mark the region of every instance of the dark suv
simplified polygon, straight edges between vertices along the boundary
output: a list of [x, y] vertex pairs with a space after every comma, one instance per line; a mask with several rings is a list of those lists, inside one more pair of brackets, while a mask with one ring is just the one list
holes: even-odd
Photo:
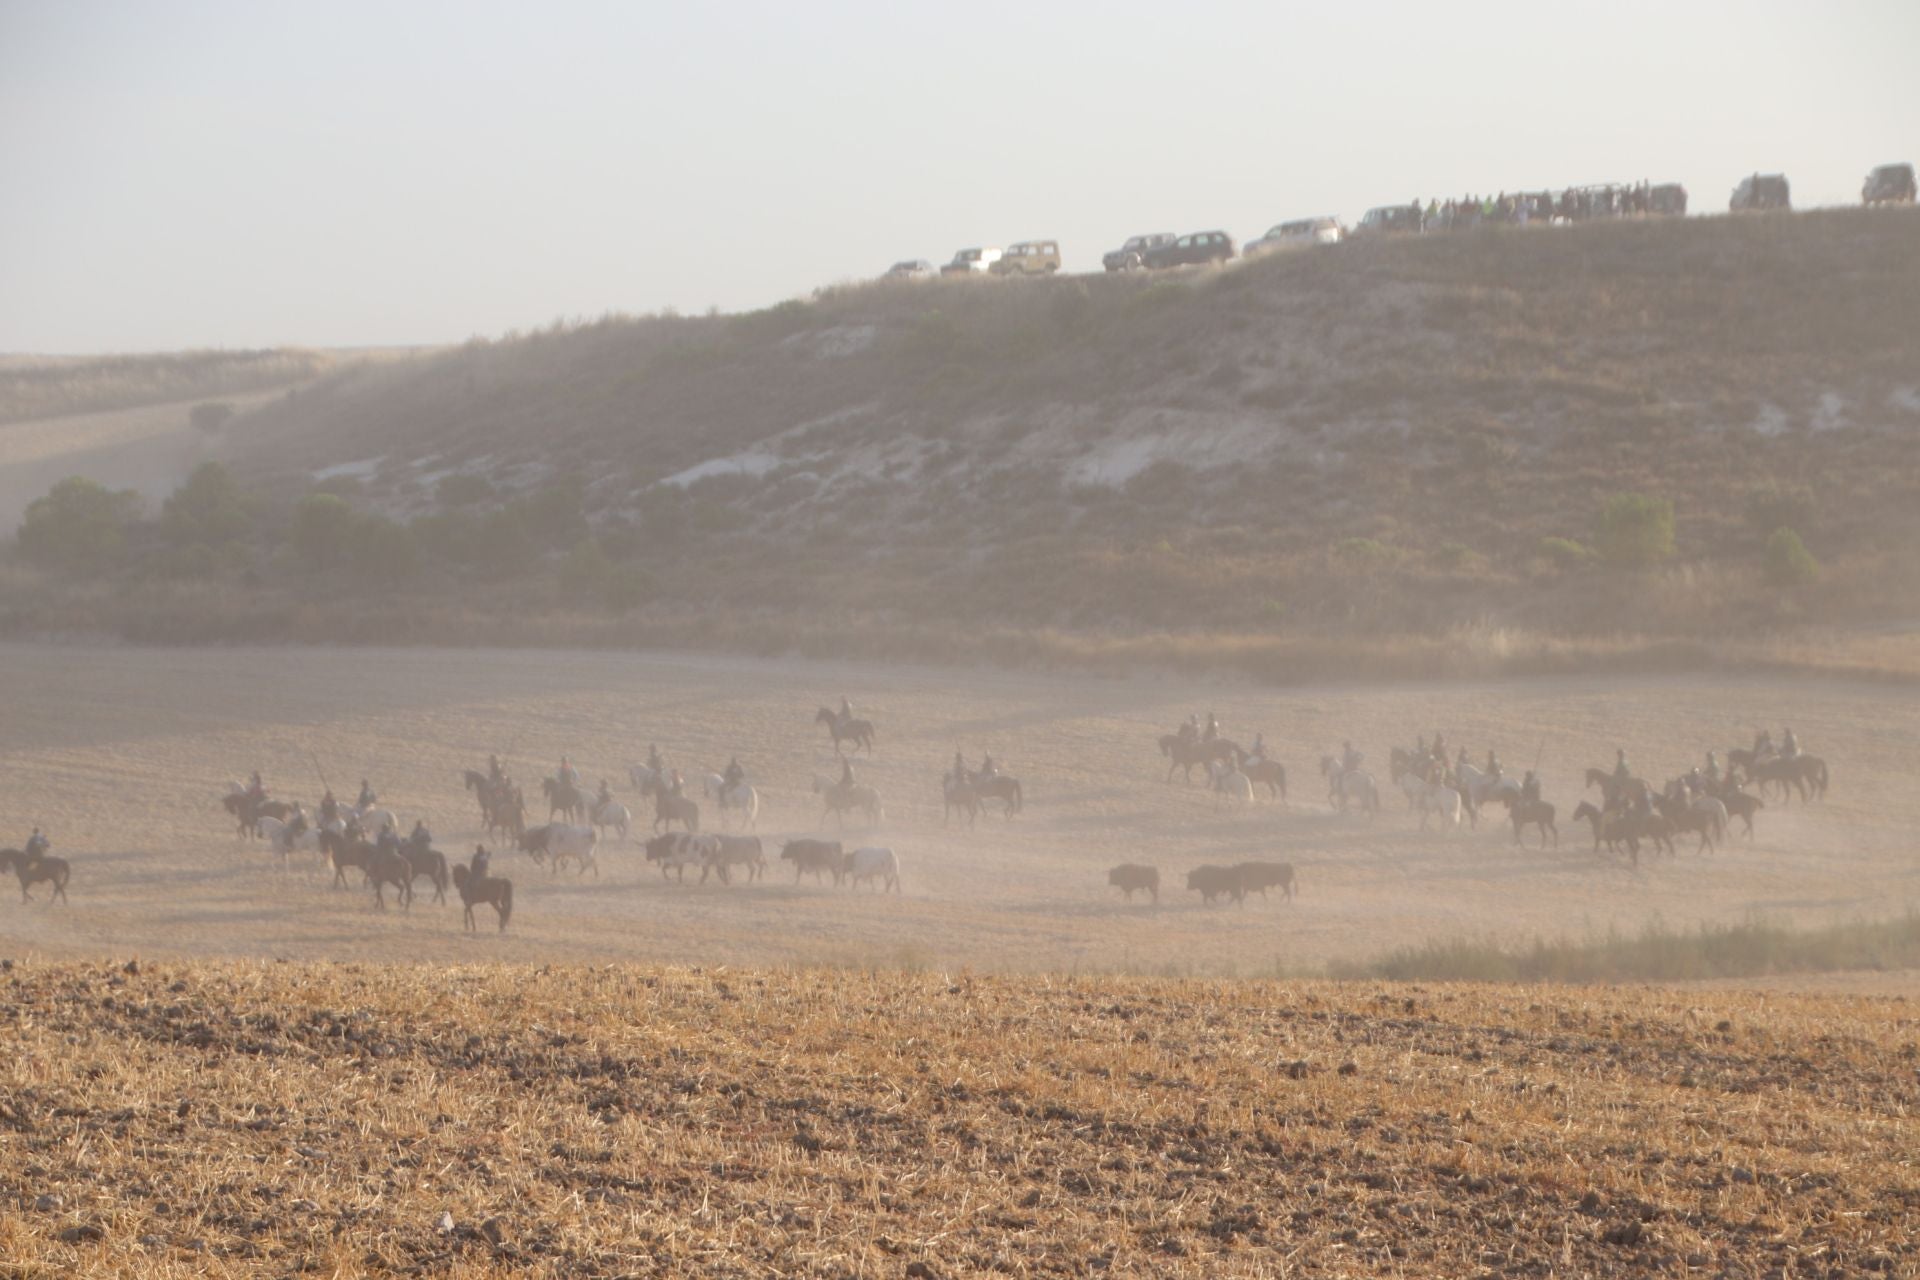
[[1155, 248], [1172, 242], [1177, 237], [1172, 233], [1150, 233], [1130, 237], [1119, 249], [1107, 252], [1103, 257], [1103, 266], [1107, 272], [1134, 270], [1143, 266], [1146, 253]]
[[1234, 257], [1235, 251], [1231, 237], [1223, 231], [1218, 230], [1182, 235], [1170, 242], [1148, 249], [1142, 256], [1143, 265], [1151, 269], [1224, 262]]
[[1780, 174], [1766, 175], [1756, 173], [1741, 181], [1732, 194], [1729, 205], [1731, 213], [1791, 210], [1790, 189], [1787, 178]]
[[1868, 177], [1863, 187], [1863, 203], [1870, 205], [1886, 203], [1914, 203], [1916, 199], [1916, 179], [1914, 167], [1910, 164], [1889, 164], [1875, 169]]

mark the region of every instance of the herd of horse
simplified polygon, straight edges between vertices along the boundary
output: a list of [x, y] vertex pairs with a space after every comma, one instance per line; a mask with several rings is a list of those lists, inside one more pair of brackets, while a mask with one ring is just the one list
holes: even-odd
[[[1710, 773], [1695, 769], [1657, 789], [1640, 777], [1597, 768], [1585, 770], [1585, 789], [1599, 792], [1600, 803], [1582, 800], [1573, 810], [1573, 820], [1591, 823], [1595, 851], [1624, 852], [1637, 867], [1642, 844], [1673, 854], [1676, 836], [1698, 836], [1697, 851], [1714, 851], [1737, 819], [1749, 840], [1755, 837], [1754, 818], [1770, 797], [1784, 804], [1797, 795], [1803, 803], [1825, 797], [1831, 776], [1825, 759], [1802, 753], [1781, 754], [1757, 747], [1727, 750], [1725, 771], [1710, 763]], [[1437, 818], [1442, 827], [1476, 826], [1488, 805], [1503, 805], [1517, 845], [1530, 828], [1538, 833], [1542, 847], [1559, 845], [1556, 806], [1517, 779], [1501, 772], [1491, 753], [1487, 770], [1469, 762], [1463, 750], [1452, 762], [1424, 747], [1392, 747], [1389, 753], [1389, 779], [1420, 817], [1423, 831]], [[1214, 790], [1228, 800], [1253, 801], [1257, 784], [1266, 783], [1270, 797], [1286, 802], [1285, 767], [1214, 733], [1200, 734], [1185, 728], [1157, 739], [1161, 754], [1169, 760], [1166, 782], [1182, 771], [1191, 786], [1193, 769], [1202, 768]], [[1378, 815], [1383, 790], [1361, 754], [1349, 746], [1340, 755], [1322, 754], [1318, 763], [1333, 809]]]

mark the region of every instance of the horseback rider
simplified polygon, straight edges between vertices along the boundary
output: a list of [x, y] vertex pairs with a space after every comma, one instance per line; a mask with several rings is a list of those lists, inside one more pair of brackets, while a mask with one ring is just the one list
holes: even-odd
[[952, 779], [956, 785], [964, 785], [968, 780], [962, 752], [956, 748], [953, 766]]
[[323, 826], [330, 826], [338, 819], [339, 805], [330, 788], [325, 791], [319, 809], [319, 815]]
[[266, 798], [267, 792], [263, 784], [260, 772], [256, 770], [251, 773], [245, 793], [247, 800], [253, 804], [257, 804]]
[[50, 848], [50, 841], [40, 828], [35, 826], [32, 831], [24, 849], [25, 856], [29, 862], [36, 860], [45, 855]]
[[657, 778], [663, 776], [664, 760], [656, 745], [650, 742], [646, 764], [648, 769]]
[[1184, 743], [1191, 744], [1197, 741], [1199, 737], [1199, 731], [1197, 714], [1191, 716], [1179, 726], [1176, 736]]
[[1432, 759], [1444, 769], [1449, 764], [1443, 735], [1440, 731], [1436, 730], [1432, 745]]
[[409, 841], [416, 850], [424, 853], [431, 847], [432, 839], [431, 834], [424, 824], [424, 819], [419, 819], [409, 837]]
[[379, 834], [376, 840], [376, 848], [383, 853], [398, 853], [400, 848], [400, 841], [396, 831], [391, 825], [383, 823]]
[[1247, 753], [1245, 763], [1257, 763], [1264, 762], [1264, 745], [1263, 734], [1257, 732], [1251, 748]]
[[843, 788], [850, 788], [855, 785], [855, 781], [850, 758], [843, 758], [843, 767], [839, 785]]
[[1631, 775], [1624, 748], [1617, 748], [1617, 754], [1616, 765], [1612, 775], [1615, 783], [1623, 783], [1629, 779]]
[[982, 764], [978, 777], [982, 779], [996, 778], [999, 774], [998, 766], [989, 752], [984, 755]]
[[1784, 730], [1780, 751], [1781, 758], [1791, 760], [1798, 756], [1799, 750], [1797, 739], [1792, 729], [1789, 727]]
[[854, 718], [854, 712], [849, 699], [843, 693], [839, 715], [839, 724], [843, 727], [850, 723]]
[[601, 778], [595, 799], [594, 810], [595, 814], [612, 802], [613, 798], [607, 778]]
[[745, 780], [745, 771], [735, 756], [731, 757], [729, 763], [723, 772], [721, 792], [723, 796], [732, 791]]
[[561, 784], [573, 787], [577, 790], [580, 782], [580, 775], [578, 770], [565, 755], [562, 756], [557, 774], [557, 779]]
[[1754, 743], [1752, 754], [1756, 762], [1776, 753], [1769, 730], [1762, 730], [1757, 733]]
[[1521, 785], [1521, 798], [1524, 803], [1538, 803], [1541, 799], [1541, 784], [1535, 771], [1527, 770]]
[[1354, 748], [1350, 741], [1343, 741], [1342, 747], [1341, 768], [1343, 773], [1350, 773], [1358, 770], [1363, 758], [1363, 753]]
[[1494, 749], [1489, 748], [1487, 755], [1487, 772], [1489, 776], [1498, 779], [1501, 775], [1501, 767]]
[[477, 845], [469, 863], [471, 876], [475, 879], [483, 879], [487, 877], [490, 860], [490, 854], [484, 845]]
[[488, 766], [489, 778], [495, 785], [504, 780], [504, 770], [497, 755], [490, 753]]
[[363, 778], [356, 803], [356, 807], [363, 811], [370, 809], [377, 803], [377, 796], [371, 788], [367, 779]]
[[676, 769], [671, 772], [668, 789], [669, 794], [675, 797], [680, 797], [683, 793], [684, 780], [680, 771]]
[[1720, 769], [1716, 752], [1710, 749], [1707, 754], [1704, 775], [1708, 782], [1717, 785], [1720, 781]]
[[1219, 738], [1219, 724], [1214, 713], [1210, 710], [1207, 715], [1206, 725], [1201, 737], [1202, 742], [1211, 742]]

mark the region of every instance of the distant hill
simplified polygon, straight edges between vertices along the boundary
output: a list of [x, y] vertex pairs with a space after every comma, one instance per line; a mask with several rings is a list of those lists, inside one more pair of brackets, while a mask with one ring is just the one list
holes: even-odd
[[[392, 519], [476, 518], [557, 489], [581, 505], [596, 553], [636, 568], [641, 611], [804, 619], [822, 627], [1049, 628], [1092, 634], [1433, 635], [1461, 627], [1590, 636], [1626, 633], [1711, 640], [1810, 623], [1885, 627], [1920, 615], [1920, 216], [1903, 210], [1613, 223], [1362, 241], [1188, 274], [857, 285], [747, 315], [606, 320], [334, 373], [244, 415], [228, 430], [232, 464], [251, 486], [293, 500], [319, 482]], [[1672, 502], [1672, 554], [1644, 573], [1608, 572], [1592, 562], [1601, 505], [1620, 492]], [[1769, 537], [1787, 525], [1823, 569], [1790, 582], [1767, 557]], [[443, 587], [467, 602], [487, 569], [470, 565], [426, 576], [414, 598]]]
[[339, 366], [335, 353], [294, 349], [268, 349], [86, 357], [0, 356], [0, 424], [261, 392], [305, 382]]

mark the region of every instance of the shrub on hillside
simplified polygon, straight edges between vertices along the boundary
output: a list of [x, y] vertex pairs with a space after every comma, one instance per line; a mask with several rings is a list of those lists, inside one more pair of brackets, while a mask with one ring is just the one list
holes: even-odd
[[347, 565], [357, 581], [384, 586], [397, 584], [409, 578], [418, 567], [418, 547], [410, 530], [383, 515], [361, 515], [354, 520], [348, 534], [347, 549]]
[[303, 497], [295, 506], [288, 539], [296, 557], [307, 569], [325, 571], [344, 565], [350, 556], [356, 516], [350, 505], [337, 494], [315, 493]]
[[1601, 511], [1596, 527], [1595, 548], [1603, 563], [1616, 568], [1648, 568], [1672, 556], [1674, 549], [1674, 510], [1671, 500], [1638, 493], [1622, 493], [1608, 498]]
[[1811, 492], [1800, 486], [1784, 486], [1768, 483], [1756, 487], [1747, 493], [1744, 504], [1745, 516], [1756, 538], [1770, 538], [1777, 530], [1807, 527], [1815, 513]]
[[1538, 545], [1538, 553], [1556, 568], [1566, 572], [1591, 564], [1595, 558], [1594, 551], [1574, 540], [1561, 537], [1546, 537], [1541, 539]]
[[1374, 571], [1391, 566], [1398, 558], [1398, 553], [1392, 548], [1370, 538], [1352, 537], [1336, 543], [1332, 549], [1333, 558], [1341, 567], [1363, 571]]
[[82, 575], [107, 570], [125, 549], [127, 529], [137, 515], [138, 495], [132, 490], [111, 491], [94, 481], [75, 476], [61, 480], [28, 507], [17, 535], [20, 551], [28, 559], [45, 567]]
[[254, 528], [254, 503], [222, 464], [209, 461], [195, 470], [163, 503], [160, 520], [161, 534], [175, 549], [196, 546], [219, 547], [244, 539]]
[[1804, 545], [1796, 530], [1783, 526], [1774, 530], [1769, 536], [1765, 545], [1764, 559], [1766, 576], [1769, 582], [1777, 586], [1794, 586], [1812, 582], [1819, 577], [1819, 564]]

